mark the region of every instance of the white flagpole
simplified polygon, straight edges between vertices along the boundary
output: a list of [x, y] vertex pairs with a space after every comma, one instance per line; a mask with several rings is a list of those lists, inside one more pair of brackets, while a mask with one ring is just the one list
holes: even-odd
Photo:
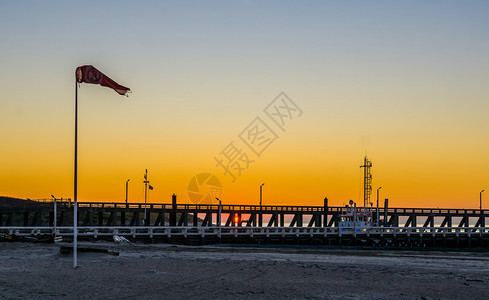
[[78, 130], [78, 110], [77, 87], [78, 84], [76, 78], [75, 74], [75, 129], [74, 164], [74, 211], [73, 244], [73, 268], [77, 268], [77, 229], [78, 225], [77, 214], [77, 148], [78, 144], [77, 140]]
[[[78, 221], [78, 217], [77, 213], [78, 209], [77, 196], [77, 172], [78, 132], [78, 92], [77, 71], [75, 71], [75, 138], [74, 161], [74, 212], [73, 237], [73, 267], [76, 268], [77, 266], [77, 249]], [[82, 66], [81, 68], [93, 68], [93, 71], [97, 73], [100, 78], [101, 79], [104, 75], [99, 71], [92, 66]], [[113, 89], [119, 93], [120, 91], [110, 83], [109, 87]], [[126, 94], [131, 89], [120, 86], [122, 87]], [[88, 83], [96, 84], [96, 82], [92, 82], [92, 80], [89, 80]], [[79, 70], [83, 73], [82, 69]]]

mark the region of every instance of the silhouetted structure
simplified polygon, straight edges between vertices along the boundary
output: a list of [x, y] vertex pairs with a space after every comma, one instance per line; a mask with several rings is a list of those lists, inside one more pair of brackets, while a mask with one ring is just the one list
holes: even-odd
[[[296, 243], [331, 244], [345, 245], [366, 243], [382, 244], [423, 245], [447, 247], [489, 246], [489, 228], [484, 227], [489, 214], [489, 210], [469, 209], [411, 208], [389, 208], [387, 198], [384, 206], [379, 212], [384, 218], [385, 226], [351, 234], [342, 233], [338, 226], [338, 219], [343, 207], [329, 206], [327, 197], [322, 206], [240, 205], [221, 205], [223, 225], [218, 227], [219, 205], [178, 204], [176, 195], [172, 195], [172, 204], [116, 203], [93, 202], [87, 203], [78, 203], [79, 222], [79, 234], [85, 238], [111, 238], [114, 233], [135, 239], [147, 239], [164, 242], [207, 243], [224, 242], [255, 243]], [[41, 234], [52, 231], [54, 220], [53, 202], [45, 198], [46, 202], [25, 201], [21, 204], [0, 205], [0, 233]], [[69, 240], [72, 231], [73, 209], [68, 200], [58, 200], [57, 224], [59, 233]], [[259, 216], [262, 216], [265, 227], [258, 227]], [[145, 223], [141, 221], [146, 208], [147, 216]]]
[[370, 169], [371, 169], [372, 165], [372, 164], [367, 158], [365, 155], [364, 160], [364, 164], [359, 168], [364, 168], [364, 203], [363, 207], [365, 208], [369, 206], [370, 202], [370, 196], [372, 191], [372, 187], [371, 185], [372, 181], [372, 177]]

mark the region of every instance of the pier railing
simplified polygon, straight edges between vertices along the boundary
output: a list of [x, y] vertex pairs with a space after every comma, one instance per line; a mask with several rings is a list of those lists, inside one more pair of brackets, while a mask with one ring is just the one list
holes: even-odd
[[[123, 237], [133, 242], [137, 241], [194, 244], [238, 243], [255, 244], [291, 244], [357, 246], [392, 247], [438, 247], [449, 248], [478, 247], [489, 248], [489, 227], [376, 227], [364, 229], [329, 227], [245, 227], [235, 226], [225, 227], [214, 226], [208, 227], [196, 226], [134, 226], [130, 227], [112, 226], [97, 227], [89, 226], [78, 227], [78, 239], [82, 241], [106, 240], [111, 241], [119, 240], [116, 236]], [[64, 242], [70, 242], [73, 236], [73, 227], [0, 227], [0, 238], [14, 240], [20, 240], [24, 239], [31, 241], [38, 239], [44, 241], [58, 237], [62, 237]]]
[[[169, 226], [161, 227], [148, 227], [144, 226], [124, 227], [115, 226], [113, 227], [78, 227], [78, 234], [82, 236], [98, 236], [129, 235], [133, 237], [140, 236], [156, 236], [161, 235], [166, 236], [196, 234], [206, 235], [233, 234], [249, 236], [249, 235], [292, 234], [353, 235], [361, 236], [364, 235], [375, 235], [390, 234], [395, 235], [432, 234], [436, 235], [451, 234], [489, 234], [489, 227], [375, 227], [359, 229], [349, 228], [327, 227], [218, 227], [203, 227], [183, 226], [173, 227]], [[0, 227], [0, 233], [7, 234], [12, 234], [20, 236], [54, 234], [62, 236], [73, 236], [73, 227], [30, 227]]]
[[[200, 205], [196, 204], [176, 203], [176, 197], [173, 203], [152, 203], [148, 204], [138, 203], [78, 202], [79, 226], [123, 226], [161, 226], [177, 226], [211, 227], [216, 225], [221, 220], [221, 226], [226, 227], [337, 227], [340, 214], [344, 210], [344, 206], [329, 206], [325, 200], [325, 206], [250, 205], [239, 205], [225, 204], [221, 206], [214, 204]], [[372, 208], [375, 218], [379, 215], [379, 220], [375, 220], [375, 224], [380, 224], [384, 227], [408, 227], [412, 228], [421, 227], [425, 228], [438, 226], [447, 228], [455, 226], [460, 227], [485, 227], [489, 220], [489, 210], [483, 209], [415, 208], [401, 208], [379, 207], [378, 214], [376, 208]], [[0, 226], [14, 226], [33, 227], [53, 226], [55, 219], [58, 226], [72, 226], [73, 218], [73, 203], [64, 199], [56, 202], [57, 210], [54, 216], [54, 202], [40, 201], [22, 205], [0, 205]]]

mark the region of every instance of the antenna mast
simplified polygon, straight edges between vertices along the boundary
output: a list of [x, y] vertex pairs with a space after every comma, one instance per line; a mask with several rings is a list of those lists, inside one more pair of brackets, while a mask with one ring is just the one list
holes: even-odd
[[370, 202], [370, 197], [372, 190], [372, 185], [371, 187], [372, 181], [372, 176], [370, 170], [372, 166], [372, 164], [367, 158], [365, 155], [364, 160], [364, 164], [359, 168], [364, 168], [364, 209], [368, 208], [367, 207]]

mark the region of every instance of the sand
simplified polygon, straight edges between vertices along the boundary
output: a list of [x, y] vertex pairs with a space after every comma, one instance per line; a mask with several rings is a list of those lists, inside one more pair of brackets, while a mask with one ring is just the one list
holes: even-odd
[[72, 269], [72, 254], [60, 254], [60, 245], [20, 243], [0, 243], [0, 299], [20, 298], [39, 299], [59, 298], [100, 299], [276, 299], [284, 298], [329, 299], [489, 299], [489, 253], [367, 250], [292, 248], [267, 248], [212, 246], [193, 247], [170, 245], [119, 245], [111, 243], [95, 243], [89, 244], [119, 252], [119, 256], [102, 253], [79, 253], [79, 268]]

